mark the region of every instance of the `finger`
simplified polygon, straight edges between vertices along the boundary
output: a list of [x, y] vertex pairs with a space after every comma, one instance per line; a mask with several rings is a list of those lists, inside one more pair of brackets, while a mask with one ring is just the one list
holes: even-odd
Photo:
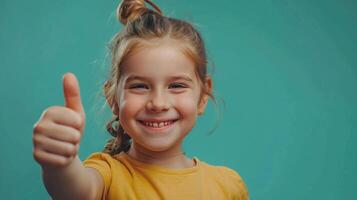
[[81, 115], [71, 109], [68, 108], [63, 106], [52, 106], [45, 110], [42, 119], [40, 119], [36, 124], [41, 123], [46, 124], [50, 122], [52, 122], [63, 125], [68, 126], [70, 126], [79, 130], [83, 125], [83, 121]]
[[59, 124], [49, 122], [47, 123], [41, 123], [36, 125], [34, 129], [34, 135], [38, 135], [37, 134], [46, 136], [47, 137], [64, 142], [68, 142], [71, 143], [76, 144], [80, 142], [81, 135], [80, 131], [74, 128], [67, 126]]
[[33, 154], [34, 158], [37, 162], [43, 166], [45, 165], [49, 165], [58, 167], [62, 167], [67, 165], [70, 161], [73, 158], [69, 158], [65, 157], [50, 153], [47, 152], [39, 149], [34, 149]]
[[34, 139], [35, 148], [43, 150], [49, 153], [50, 153], [62, 156], [67, 157], [73, 156], [77, 154], [76, 147], [77, 149], [76, 145], [70, 143], [64, 142], [47, 137], [43, 135], [37, 135]]
[[77, 154], [76, 147], [77, 146], [71, 143], [65, 142], [64, 142], [47, 137], [43, 135], [37, 135], [34, 139], [35, 147], [38, 148], [39, 148], [49, 153], [51, 153], [67, 157], [73, 156]]
[[66, 73], [63, 77], [63, 89], [65, 101], [65, 106], [79, 113], [84, 113], [84, 111], [80, 95], [80, 90], [78, 81], [75, 75], [71, 73]]

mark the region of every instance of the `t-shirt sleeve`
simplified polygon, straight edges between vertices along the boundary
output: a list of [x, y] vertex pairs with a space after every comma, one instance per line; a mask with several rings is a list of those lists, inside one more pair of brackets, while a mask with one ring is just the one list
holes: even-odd
[[227, 175], [229, 176], [232, 181], [232, 183], [234, 187], [234, 200], [249, 200], [249, 193], [246, 185], [241, 177], [235, 170], [225, 167], [224, 166]]
[[110, 159], [110, 155], [103, 153], [93, 153], [87, 158], [83, 161], [83, 165], [86, 167], [89, 167], [94, 169], [98, 171], [102, 177], [104, 182], [104, 186], [102, 194], [102, 199], [105, 199], [107, 195], [109, 186], [110, 186], [111, 180], [111, 172]]

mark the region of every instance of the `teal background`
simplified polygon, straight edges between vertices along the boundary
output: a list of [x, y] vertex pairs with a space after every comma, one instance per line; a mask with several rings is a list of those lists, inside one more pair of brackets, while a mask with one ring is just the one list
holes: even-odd
[[[326, 200], [341, 199], [356, 199], [357, 154], [357, 89], [357, 2], [352, 0], [252, 0], [248, 1], [232, 0], [209, 1], [205, 0], [155, 0], [166, 15], [188, 20], [196, 25], [205, 38], [209, 58], [215, 69], [213, 74], [216, 96], [219, 100], [217, 111], [211, 102], [205, 115], [199, 119], [198, 123], [185, 142], [185, 149], [188, 154], [215, 165], [224, 165], [236, 170], [246, 182], [252, 199], [322, 199]], [[108, 70], [106, 58], [106, 43], [121, 28], [114, 15], [118, 1], [70, 0], [53, 1], [43, 0], [24, 1], [16, 0], [0, 0], [0, 88], [1, 93], [0, 132], [2, 136], [0, 143], [0, 189], [1, 199], [50, 199], [41, 181], [41, 169], [32, 156], [32, 127], [44, 109], [52, 105], [63, 105], [61, 77], [64, 73], [70, 71], [76, 74], [80, 82], [82, 96], [87, 116], [87, 126], [81, 143], [80, 156], [83, 160], [93, 152], [101, 150], [108, 136], [104, 129], [105, 123], [110, 117], [109, 109], [102, 110], [104, 100], [100, 92]], [[213, 134], [209, 135], [217, 120], [219, 123]]]

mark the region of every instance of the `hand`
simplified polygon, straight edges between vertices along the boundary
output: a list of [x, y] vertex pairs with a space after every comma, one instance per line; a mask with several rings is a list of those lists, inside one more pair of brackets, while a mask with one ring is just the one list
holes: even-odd
[[70, 164], [73, 159], [77, 154], [81, 137], [83, 133], [85, 125], [85, 114], [81, 100], [79, 85], [75, 75], [71, 73], [68, 73], [63, 76], [63, 90], [65, 101], [65, 106], [53, 106], [46, 109], [42, 114], [38, 122], [34, 124], [33, 133], [33, 141], [34, 145], [33, 154], [35, 160], [43, 167], [64, 167]]

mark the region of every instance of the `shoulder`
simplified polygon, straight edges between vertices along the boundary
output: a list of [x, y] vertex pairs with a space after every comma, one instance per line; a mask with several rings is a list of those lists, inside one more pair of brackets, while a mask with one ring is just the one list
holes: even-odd
[[96, 170], [100, 173], [103, 178], [105, 183], [106, 183], [110, 182], [111, 176], [111, 171], [113, 160], [111, 159], [113, 159], [109, 154], [98, 152], [94, 153], [93, 153], [84, 160], [83, 159], [83, 163], [84, 167], [87, 167], [92, 168]]
[[218, 166], [206, 163], [201, 161], [201, 165], [204, 172], [207, 176], [211, 177], [220, 185], [235, 196], [239, 198], [236, 199], [243, 200], [248, 200], [249, 198], [249, 194], [248, 189], [243, 179], [239, 173], [233, 169], [230, 168], [225, 166]]
[[126, 169], [129, 167], [130, 167], [128, 163], [120, 154], [114, 155], [113, 156], [107, 153], [101, 152], [96, 152], [94, 153], [93, 153], [84, 160], [83, 163], [85, 167], [102, 168], [102, 169], [111, 170], [115, 169], [115, 171], [117, 171], [121, 169]]
[[110, 155], [106, 153], [100, 152], [97, 152], [93, 153], [86, 158], [83, 162], [85, 163], [89, 163], [99, 161], [104, 161], [109, 163], [114, 161], [114, 158]]
[[111, 182], [113, 178], [118, 179], [130, 178], [130, 176], [131, 166], [125, 160], [120, 157], [122, 156], [116, 155], [112, 156], [106, 153], [100, 152], [96, 152], [87, 157], [83, 162], [84, 167], [88, 167], [96, 169], [101, 175], [106, 183], [110, 183]]
[[132, 173], [131, 167], [129, 163], [124, 160], [120, 154], [111, 156], [111, 155], [106, 153], [100, 152], [96, 152], [87, 157], [83, 162], [84, 167], [88, 168], [88, 170], [94, 170], [99, 173], [100, 177], [101, 177], [103, 182], [102, 199], [106, 199], [110, 192], [112, 187], [127, 188], [130, 186], [130, 182], [132, 179]]
[[[108, 174], [110, 170], [115, 163], [115, 159], [110, 155], [106, 153], [98, 152], [95, 153], [93, 153], [84, 160], [83, 163], [84, 166], [87, 167], [95, 168], [96, 169], [102, 173], [102, 175], [106, 175], [107, 176], [111, 174]], [[103, 172], [105, 173], [107, 174], [103, 174]]]
[[232, 179], [233, 180], [240, 181], [238, 182], [243, 181], [243, 180], [239, 174], [234, 170], [228, 167], [224, 166], [214, 165], [207, 163], [203, 161], [200, 161], [202, 167], [205, 171], [209, 173], [213, 173], [219, 175], [219, 177]]

